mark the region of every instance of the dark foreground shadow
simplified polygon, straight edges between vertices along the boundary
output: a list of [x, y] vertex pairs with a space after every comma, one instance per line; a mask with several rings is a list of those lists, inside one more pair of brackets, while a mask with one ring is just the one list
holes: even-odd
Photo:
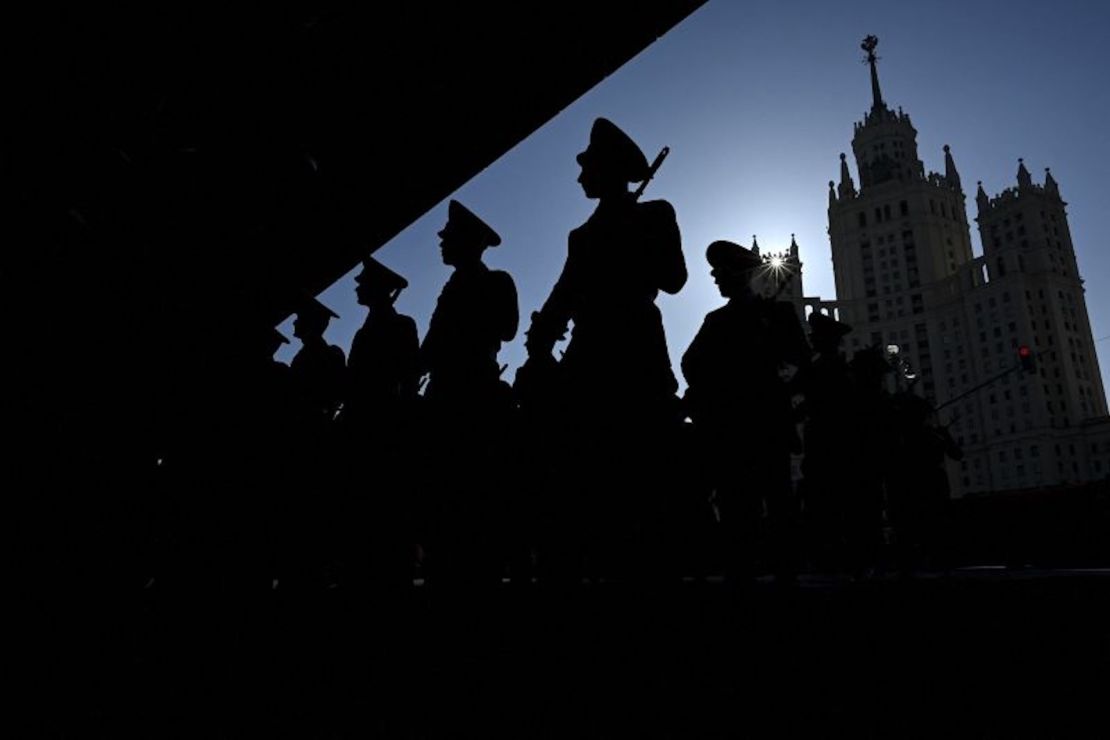
[[[139, 591], [107, 613], [62, 622], [43, 651], [37, 681], [47, 699], [35, 732], [51, 736], [235, 737], [244, 736], [351, 737], [509, 736], [513, 737], [724, 736], [1072, 736], [1095, 724], [1110, 686], [1110, 573], [961, 571], [949, 578], [890, 579], [854, 585], [842, 580], [803, 579], [796, 589], [761, 582], [740, 593], [716, 582], [687, 583], [657, 592], [603, 583], [556, 592], [509, 588], [456, 595], [419, 588], [388, 600], [366, 601], [338, 588], [304, 603], [271, 592], [254, 601], [201, 605], [154, 587]], [[64, 659], [65, 672], [50, 670]]]

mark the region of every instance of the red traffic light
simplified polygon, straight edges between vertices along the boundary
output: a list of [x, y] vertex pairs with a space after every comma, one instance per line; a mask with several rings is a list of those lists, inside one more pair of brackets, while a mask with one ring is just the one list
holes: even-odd
[[1036, 371], [1034, 356], [1032, 350], [1027, 345], [1023, 345], [1018, 348], [1018, 356], [1023, 370], [1031, 373]]

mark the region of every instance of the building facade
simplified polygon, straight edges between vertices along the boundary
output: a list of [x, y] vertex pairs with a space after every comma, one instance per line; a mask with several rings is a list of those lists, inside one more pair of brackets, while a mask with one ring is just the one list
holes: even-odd
[[[849, 351], [876, 344], [897, 346], [903, 363], [918, 375], [917, 389], [941, 408], [941, 417], [965, 450], [964, 460], [950, 463], [949, 476], [954, 495], [1046, 486], [1102, 479], [1110, 472], [1107, 407], [1064, 202], [1051, 172], [1037, 185], [1020, 159], [1016, 186], [990, 198], [979, 185], [976, 195], [977, 219], [984, 254], [974, 256], [962, 180], [949, 147], [943, 147], [944, 173], [927, 172], [918, 154], [915, 129], [908, 114], [890, 109], [882, 98], [874, 50], [877, 40], [870, 36], [863, 44], [870, 66], [873, 106], [855, 126], [852, 147], [859, 183], [857, 189], [846, 154], [840, 154], [840, 182], [829, 182], [828, 217], [837, 300], [806, 297], [800, 300], [801, 311], [824, 310], [852, 326]], [[1018, 347], [1032, 348], [1035, 370], [1020, 370]]]

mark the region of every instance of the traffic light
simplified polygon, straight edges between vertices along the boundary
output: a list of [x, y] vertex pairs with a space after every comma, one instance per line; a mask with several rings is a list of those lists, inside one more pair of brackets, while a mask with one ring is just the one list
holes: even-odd
[[1018, 348], [1018, 355], [1022, 370], [1029, 373], [1035, 373], [1036, 371], [1035, 359], [1032, 350], [1027, 345], [1023, 345]]

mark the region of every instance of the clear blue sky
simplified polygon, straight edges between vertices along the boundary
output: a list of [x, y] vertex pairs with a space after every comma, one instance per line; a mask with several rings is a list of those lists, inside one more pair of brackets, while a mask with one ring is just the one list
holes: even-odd
[[[520, 293], [522, 333], [500, 353], [509, 379], [524, 360], [523, 330], [554, 284], [565, 258], [567, 232], [584, 221], [595, 206], [580, 190], [575, 154], [585, 147], [592, 122], [598, 115], [612, 119], [638, 142], [650, 159], [666, 144], [673, 151], [644, 197], [667, 199], [676, 207], [691, 279], [679, 295], [659, 297], [675, 367], [706, 312], [721, 304], [703, 259], [706, 244], [721, 237], [749, 245], [754, 233], [763, 249], [784, 249], [795, 232], [803, 261], [805, 294], [834, 298], [826, 213], [828, 180], [838, 178], [838, 153], [849, 152], [853, 125], [870, 105], [870, 84], [859, 41], [871, 32], [879, 37], [880, 77], [885, 101], [912, 115], [925, 170], [943, 171], [942, 145], [950, 144], [968, 197], [969, 219], [973, 219], [976, 180], [992, 195], [1016, 183], [1017, 158], [1022, 156], [1038, 183], [1049, 165], [1066, 201], [1104, 383], [1109, 376], [1110, 332], [1110, 253], [1110, 3], [1069, 0], [1053, 2], [815, 2], [713, 0], [453, 194], [501, 233], [504, 244], [487, 252], [486, 264], [511, 272]], [[399, 310], [416, 318], [422, 336], [449, 269], [440, 264], [437, 233], [447, 218], [446, 199], [378, 251], [377, 258], [409, 278], [410, 287], [397, 302]], [[346, 349], [366, 313], [354, 300], [352, 272], [319, 296], [342, 317], [329, 327], [328, 340]], [[299, 345], [295, 339], [276, 356], [288, 362]], [[982, 251], [971, 220], [976, 254]], [[291, 320], [281, 327], [291, 338]]]

